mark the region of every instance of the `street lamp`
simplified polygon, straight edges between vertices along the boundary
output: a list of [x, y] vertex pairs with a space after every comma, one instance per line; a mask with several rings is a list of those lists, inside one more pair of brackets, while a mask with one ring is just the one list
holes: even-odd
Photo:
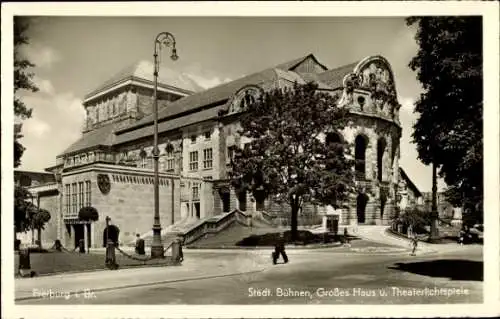
[[174, 61], [178, 59], [177, 53], [175, 45], [176, 44], [174, 36], [170, 33], [166, 32], [162, 32], [157, 35], [154, 44], [154, 99], [153, 103], [154, 123], [154, 145], [153, 149], [154, 171], [154, 221], [152, 231], [153, 229], [153, 239], [151, 249], [151, 258], [164, 258], [164, 248], [161, 239], [161, 228], [159, 212], [159, 182], [158, 163], [159, 159], [158, 136], [158, 115], [157, 94], [158, 74], [159, 68], [158, 53], [161, 49], [162, 46], [168, 47], [172, 48], [171, 57]]

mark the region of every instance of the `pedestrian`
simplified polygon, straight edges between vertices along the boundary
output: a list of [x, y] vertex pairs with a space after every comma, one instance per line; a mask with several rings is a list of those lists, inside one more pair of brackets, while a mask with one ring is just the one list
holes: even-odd
[[459, 232], [458, 238], [458, 242], [462, 247], [464, 243], [465, 232], [462, 227], [462, 229]]
[[143, 240], [140, 236], [140, 234], [136, 234], [136, 241], [135, 250], [136, 254], [141, 255], [145, 255], [145, 247], [144, 238]]
[[280, 232], [279, 236], [275, 244], [275, 249], [272, 255], [273, 260], [273, 264], [276, 264], [278, 259], [279, 259], [280, 255], [283, 257], [284, 263], [288, 263], [288, 258], [285, 251], [285, 243], [284, 232]]
[[84, 239], [80, 239], [78, 243], [79, 253], [85, 253], [85, 248]]
[[350, 247], [350, 241], [347, 227], [345, 227], [344, 230], [344, 246], [349, 247]]
[[418, 244], [418, 239], [416, 235], [414, 236], [413, 236], [411, 241], [412, 249], [411, 256], [416, 256], [416, 252]]

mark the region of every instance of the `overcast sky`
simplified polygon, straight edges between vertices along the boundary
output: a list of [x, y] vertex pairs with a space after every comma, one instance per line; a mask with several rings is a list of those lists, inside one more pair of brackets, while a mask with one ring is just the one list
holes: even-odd
[[23, 51], [37, 66], [33, 69], [40, 92], [24, 96], [24, 100], [33, 110], [33, 117], [24, 122], [22, 143], [27, 149], [23, 155], [20, 169], [40, 171], [55, 164], [55, 157], [80, 137], [84, 118], [84, 110], [81, 102], [84, 96], [127, 66], [138, 62], [145, 74], [152, 73], [153, 40], [159, 32], [166, 31], [173, 33], [176, 37], [179, 60], [172, 62], [166, 52], [162, 57], [162, 68], [159, 75], [168, 83], [175, 82], [188, 88], [197, 86], [206, 88], [312, 53], [329, 69], [357, 61], [369, 55], [382, 55], [388, 59], [394, 70], [399, 101], [402, 105], [400, 119], [403, 127], [400, 164], [421, 191], [431, 191], [431, 170], [418, 161], [415, 147], [411, 142], [412, 125], [417, 118], [413, 113], [413, 104], [421, 92], [415, 73], [408, 68], [408, 63], [418, 50], [414, 38], [415, 30], [406, 26], [404, 18], [300, 18], [296, 17], [280, 18], [151, 18], [49, 17], [31, 18], [31, 27], [29, 31], [30, 43]]

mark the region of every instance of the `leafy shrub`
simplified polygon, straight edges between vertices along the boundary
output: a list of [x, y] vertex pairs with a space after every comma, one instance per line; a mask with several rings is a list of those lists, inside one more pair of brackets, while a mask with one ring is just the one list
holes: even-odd
[[78, 216], [80, 220], [85, 221], [92, 221], [94, 222], [98, 220], [99, 216], [97, 209], [91, 206], [85, 206], [80, 209]]
[[407, 209], [403, 212], [393, 221], [396, 225], [401, 224], [405, 230], [411, 226], [414, 232], [419, 233], [428, 233], [427, 227], [431, 225], [432, 219], [432, 213], [427, 211], [421, 210], [415, 207]]

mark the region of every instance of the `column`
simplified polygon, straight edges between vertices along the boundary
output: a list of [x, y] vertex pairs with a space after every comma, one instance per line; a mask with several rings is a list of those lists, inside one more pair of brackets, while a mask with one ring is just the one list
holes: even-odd
[[171, 224], [172, 226], [175, 222], [175, 182], [173, 178], [170, 179], [171, 195]]
[[90, 231], [91, 245], [92, 247], [96, 247], [97, 249], [98, 245], [96, 245], [95, 238], [95, 229], [94, 224], [90, 224]]
[[88, 224], [84, 223], [83, 226], [84, 239], [84, 243], [85, 251], [88, 252], [89, 245], [88, 244], [88, 236], [87, 232]]
[[188, 192], [189, 204], [188, 213], [188, 217], [191, 218], [193, 217], [194, 208], [193, 201], [193, 192], [192, 190], [193, 186], [191, 182], [188, 182]]

